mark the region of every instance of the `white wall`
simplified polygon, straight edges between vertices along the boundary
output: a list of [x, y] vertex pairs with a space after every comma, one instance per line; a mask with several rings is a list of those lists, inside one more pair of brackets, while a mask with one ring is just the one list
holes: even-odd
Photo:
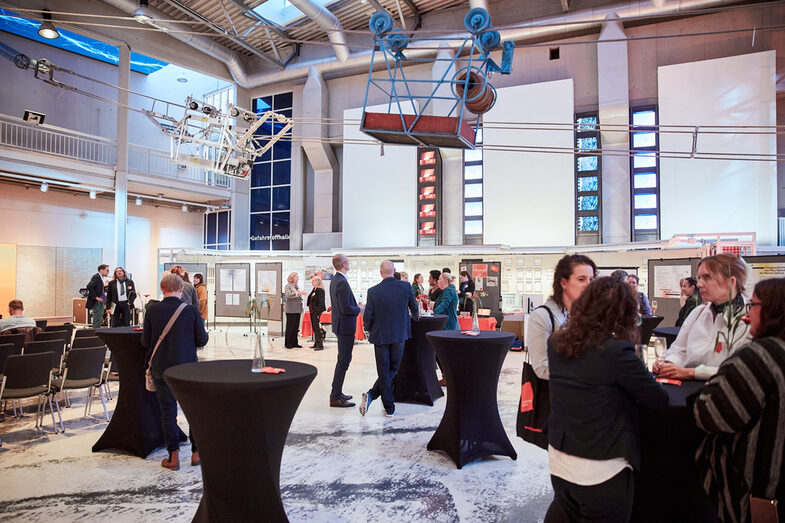
[[[356, 145], [346, 142], [358, 139], [367, 140], [371, 138], [359, 131], [359, 124], [344, 124], [344, 137], [342, 181], [343, 206], [343, 248], [354, 248], [390, 246], [415, 246], [416, 239], [416, 146], [384, 146], [385, 156], [380, 156], [380, 146]], [[362, 108], [344, 110], [344, 119], [359, 121], [362, 116]], [[369, 106], [369, 110], [386, 111], [386, 106], [376, 108]]]
[[[495, 151], [487, 149], [484, 153], [484, 243], [517, 246], [540, 246], [571, 245], [575, 244], [575, 188], [574, 157], [570, 154]], [[484, 143], [498, 147], [511, 146], [574, 147], [574, 137], [572, 126], [574, 115], [573, 81], [568, 79], [499, 89], [496, 104], [485, 116]], [[568, 125], [546, 131], [536, 130], [500, 129], [491, 123], [555, 123]]]
[[[677, 233], [742, 232], [756, 232], [758, 243], [776, 245], [777, 177], [775, 162], [728, 160], [662, 158], [660, 164], [661, 224], [663, 239]], [[757, 53], [660, 67], [658, 72], [660, 125], [715, 126], [774, 126], [776, 121], [775, 76], [775, 51]], [[698, 134], [697, 153], [772, 154], [776, 153], [776, 138], [770, 134], [736, 135], [731, 131], [721, 134]], [[689, 152], [692, 147], [692, 135], [665, 133], [661, 135], [660, 152]]]
[[[37, 246], [86, 247], [103, 249], [103, 263], [114, 264], [114, 205], [111, 199], [90, 200], [83, 192], [78, 195], [51, 191], [43, 193], [36, 189], [3, 184], [0, 193], [0, 216], [4, 225], [0, 230], [0, 242]], [[158, 272], [157, 249], [171, 247], [202, 248], [202, 234], [203, 213], [185, 213], [178, 209], [155, 207], [151, 205], [137, 206], [131, 204], [128, 208], [128, 219], [126, 257], [126, 270], [132, 274], [141, 294], [157, 295]], [[18, 274], [24, 274], [25, 267], [18, 266]], [[28, 274], [28, 278], [37, 278], [37, 274]]]

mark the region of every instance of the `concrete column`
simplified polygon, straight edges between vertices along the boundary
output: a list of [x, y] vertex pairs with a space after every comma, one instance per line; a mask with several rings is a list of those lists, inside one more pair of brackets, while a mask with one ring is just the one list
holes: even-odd
[[442, 189], [443, 193], [442, 202], [442, 241], [443, 245], [461, 245], [463, 240], [463, 155], [460, 149], [440, 149], [442, 157]]
[[115, 242], [115, 266], [125, 267], [126, 253], [127, 199], [128, 143], [128, 109], [129, 95], [126, 89], [130, 89], [130, 48], [122, 43], [119, 47], [118, 84], [122, 89], [118, 89], [117, 126], [117, 153], [115, 173], [115, 205], [114, 220]]
[[[455, 57], [455, 52], [448, 46], [446, 42], [442, 42], [439, 46], [436, 58], [432, 67], [432, 78], [434, 85], [444, 77], [445, 82], [451, 81], [455, 73], [454, 63], [450, 61]], [[432, 100], [425, 112], [430, 115], [439, 116], [448, 116], [448, 113], [455, 103], [455, 99], [451, 100]], [[452, 90], [449, 83], [442, 83], [436, 91], [436, 96], [445, 97], [453, 97]], [[457, 109], [452, 116], [457, 116], [458, 112]]]
[[[230, 227], [231, 233], [231, 248], [237, 250], [250, 250], [250, 175], [249, 178], [245, 180], [234, 178], [232, 182], [232, 192], [230, 198], [230, 204], [232, 211]], [[249, 94], [247, 90], [235, 84], [236, 99], [234, 104], [252, 111], [252, 102]]]
[[[609, 129], [608, 125], [629, 126], [628, 50], [626, 41], [602, 42], [606, 40], [624, 39], [625, 35], [622, 25], [618, 22], [605, 24], [601, 33], [597, 44], [598, 66], [598, 91], [599, 121], [602, 128]], [[621, 243], [631, 241], [630, 212], [630, 161], [626, 154], [619, 155], [603, 154], [601, 178], [602, 202], [601, 216], [602, 226], [602, 243]], [[627, 127], [614, 127], [613, 130], [601, 131], [601, 145], [604, 152], [611, 153], [617, 151], [626, 152], [630, 146]], [[610, 19], [619, 18], [614, 14], [607, 17]]]

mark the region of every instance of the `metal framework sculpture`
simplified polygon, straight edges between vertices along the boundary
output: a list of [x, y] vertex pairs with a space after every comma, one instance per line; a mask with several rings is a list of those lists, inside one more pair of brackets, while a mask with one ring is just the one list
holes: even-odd
[[[464, 24], [470, 35], [461, 39], [454, 37], [417, 39], [398, 29], [393, 29], [393, 20], [388, 13], [381, 11], [372, 15], [369, 26], [375, 37], [375, 45], [368, 77], [361, 128], [363, 132], [385, 143], [389, 143], [473, 149], [481, 115], [491, 109], [498, 94], [488, 78], [493, 73], [510, 74], [514, 48], [513, 42], [501, 42], [500, 33], [492, 28], [489, 14], [484, 8], [473, 8], [465, 15]], [[405, 53], [410, 44], [419, 40], [437, 44], [441, 41], [461, 41], [453, 58], [420, 59], [407, 57]], [[403, 68], [404, 63], [441, 61], [449, 63], [439, 80], [408, 79]], [[367, 112], [369, 96], [375, 91], [381, 91], [388, 100], [387, 113]], [[431, 115], [434, 100], [450, 100], [451, 108], [443, 115]], [[497, 65], [490, 57], [490, 52], [502, 47], [501, 65]], [[384, 64], [381, 75], [374, 76], [374, 67], [378, 68], [380, 61]], [[466, 122], [468, 118], [476, 119], [474, 128]], [[424, 86], [431, 91], [427, 94], [418, 94]], [[444, 84], [449, 86], [449, 94], [445, 94]], [[467, 111], [477, 116], [469, 117]]]

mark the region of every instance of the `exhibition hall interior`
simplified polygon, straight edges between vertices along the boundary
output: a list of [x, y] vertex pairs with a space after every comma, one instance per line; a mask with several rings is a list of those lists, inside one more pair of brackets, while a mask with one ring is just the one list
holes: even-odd
[[785, 2], [715, 0], [0, 0], [0, 519], [7, 521], [479, 521], [785, 521], [785, 455], [785, 418], [774, 406], [785, 400]]

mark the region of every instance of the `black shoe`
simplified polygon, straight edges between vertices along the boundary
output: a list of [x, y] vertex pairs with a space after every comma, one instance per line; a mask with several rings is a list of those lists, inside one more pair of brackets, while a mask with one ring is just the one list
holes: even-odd
[[350, 402], [342, 398], [337, 398], [339, 399], [330, 399], [329, 403], [330, 407], [338, 407], [343, 408], [354, 407], [355, 403]]
[[291, 348], [302, 348], [302, 346], [298, 344], [296, 345], [295, 345]]
[[350, 400], [354, 397], [350, 395], [341, 394], [340, 397], [345, 400]]

